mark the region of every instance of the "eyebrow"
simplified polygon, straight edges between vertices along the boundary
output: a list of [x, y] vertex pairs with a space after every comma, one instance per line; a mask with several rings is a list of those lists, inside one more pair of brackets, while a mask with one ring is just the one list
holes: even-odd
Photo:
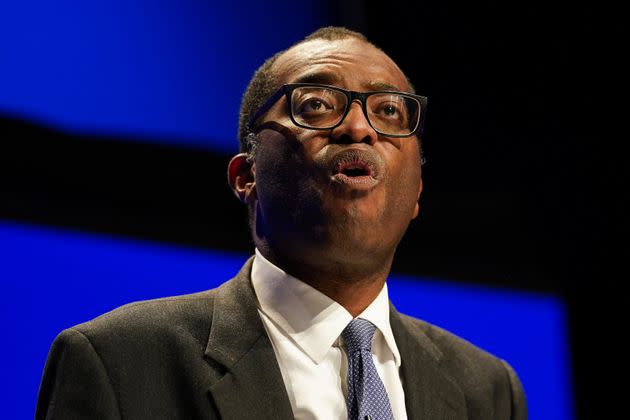
[[[339, 81], [339, 77], [335, 73], [323, 72], [316, 73], [310, 73], [300, 76], [291, 83], [312, 83], [334, 85]], [[376, 81], [368, 81], [363, 84], [367, 91], [392, 91], [403, 92], [399, 87], [389, 83]]]
[[369, 81], [364, 84], [369, 90], [380, 91], [380, 90], [391, 91], [396, 91], [401, 92], [401, 89], [397, 86], [388, 83], [375, 81]]
[[301, 76], [296, 79], [293, 83], [313, 83], [333, 85], [339, 80], [337, 76], [333, 73], [322, 72], [318, 73], [309, 73]]

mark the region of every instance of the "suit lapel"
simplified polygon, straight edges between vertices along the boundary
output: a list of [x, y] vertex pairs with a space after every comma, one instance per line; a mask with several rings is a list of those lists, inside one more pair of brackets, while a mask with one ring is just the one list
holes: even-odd
[[405, 402], [408, 418], [412, 420], [417, 419], [467, 419], [465, 398], [459, 386], [448, 377], [439, 367], [440, 360], [443, 356], [441, 352], [422, 331], [417, 325], [397, 312], [393, 305], [390, 305], [390, 322], [401, 357], [401, 374], [405, 396]]
[[215, 298], [212, 324], [205, 356], [211, 365], [217, 363], [224, 367], [225, 374], [210, 386], [210, 392], [222, 419], [264, 418], [293, 419], [293, 414], [281, 373], [273, 348], [257, 311], [256, 300], [250, 281], [252, 258], [250, 258], [235, 278], [220, 287]]

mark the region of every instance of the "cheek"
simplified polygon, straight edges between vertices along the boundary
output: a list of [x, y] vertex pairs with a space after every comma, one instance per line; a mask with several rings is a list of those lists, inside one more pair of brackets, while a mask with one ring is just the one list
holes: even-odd
[[288, 139], [283, 136], [267, 138], [268, 142], [260, 147], [256, 162], [256, 182], [259, 202], [267, 217], [274, 217], [278, 215], [283, 218], [298, 218], [318, 201], [317, 191], [312, 187], [317, 176], [312, 157], [308, 150], [304, 147], [304, 143]]
[[256, 184], [259, 200], [262, 204], [272, 202], [286, 202], [291, 195], [295, 193], [295, 185], [299, 182], [297, 178], [299, 174], [297, 170], [300, 164], [288, 156], [280, 153], [275, 153], [272, 155], [268, 155], [264, 158], [257, 159], [256, 164]]
[[390, 175], [387, 201], [391, 212], [408, 221], [414, 217], [418, 200], [418, 193], [420, 186], [421, 179], [420, 160], [419, 155], [415, 156], [412, 151], [405, 155], [405, 158], [400, 160], [397, 165], [394, 165]]
[[258, 148], [256, 158], [256, 185], [259, 201], [264, 208], [266, 203], [272, 203], [277, 200], [281, 200], [291, 192], [287, 189], [292, 184], [285, 181], [292, 177], [293, 168], [297, 165], [294, 161], [295, 157], [286, 141], [276, 134], [272, 134], [261, 138], [261, 142]]

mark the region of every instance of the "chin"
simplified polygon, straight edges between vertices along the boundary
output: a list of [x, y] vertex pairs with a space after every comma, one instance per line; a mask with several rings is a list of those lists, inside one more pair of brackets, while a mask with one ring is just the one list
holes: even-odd
[[336, 254], [341, 255], [346, 255], [355, 259], [381, 259], [393, 253], [393, 247], [383, 241], [382, 236], [369, 232], [352, 232], [342, 231], [335, 234], [331, 239], [330, 250]]

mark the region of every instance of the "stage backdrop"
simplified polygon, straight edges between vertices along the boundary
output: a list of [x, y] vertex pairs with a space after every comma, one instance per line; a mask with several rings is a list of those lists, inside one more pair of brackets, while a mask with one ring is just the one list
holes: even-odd
[[[241, 95], [252, 73], [268, 56], [328, 22], [327, 2], [278, 0], [270, 2], [250, 0], [236, 2], [119, 0], [63, 1], [21, 0], [0, 5], [0, 115], [50, 127], [85, 138], [107, 138], [205, 148], [227, 155], [236, 150], [237, 113]], [[0, 398], [0, 418], [32, 419], [38, 386], [48, 349], [57, 332], [131, 301], [198, 291], [214, 287], [233, 275], [249, 255], [174, 246], [86, 232], [7, 221], [0, 221], [0, 283], [5, 294], [0, 312], [5, 327], [0, 354], [4, 364]], [[519, 373], [527, 392], [531, 419], [563, 420], [573, 418], [565, 304], [553, 295], [461, 285], [444, 280], [393, 275], [389, 280], [393, 303], [402, 311], [440, 325], [509, 361]]]

